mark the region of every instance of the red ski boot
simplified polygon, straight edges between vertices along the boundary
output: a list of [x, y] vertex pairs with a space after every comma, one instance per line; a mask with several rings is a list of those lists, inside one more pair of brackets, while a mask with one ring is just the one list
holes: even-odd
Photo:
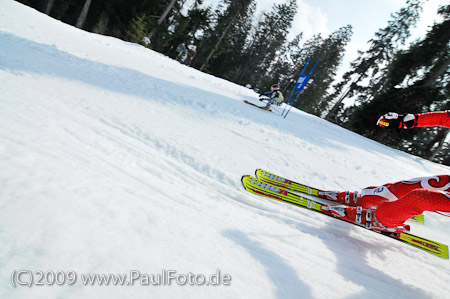
[[344, 205], [323, 205], [321, 208], [323, 212], [340, 219], [349, 222], [362, 226], [372, 230], [390, 232], [394, 233], [409, 232], [410, 228], [409, 225], [405, 225], [397, 227], [391, 228], [384, 226], [377, 221], [375, 213], [377, 211], [374, 209], [348, 206]]
[[319, 197], [334, 201], [340, 203], [353, 206], [357, 206], [360, 195], [357, 191], [353, 192], [347, 191], [340, 192], [332, 191], [319, 191], [318, 196], [319, 194]]

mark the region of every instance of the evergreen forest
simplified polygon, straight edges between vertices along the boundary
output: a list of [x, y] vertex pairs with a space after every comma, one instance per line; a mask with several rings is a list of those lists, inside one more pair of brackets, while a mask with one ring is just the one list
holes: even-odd
[[295, 104], [297, 108], [325, 119], [367, 137], [392, 147], [441, 164], [450, 165], [450, 129], [441, 127], [391, 130], [380, 129], [375, 124], [380, 116], [390, 111], [402, 114], [450, 110], [450, 4], [439, 7], [435, 22], [423, 37], [411, 41], [411, 29], [417, 25], [422, 13], [425, 0], [406, 0], [403, 8], [392, 13], [387, 25], [374, 33], [368, 44], [368, 50], [361, 51], [341, 78], [336, 76], [345, 54], [347, 44], [351, 41], [353, 28], [349, 25], [337, 29], [328, 36], [317, 34], [305, 40], [301, 31], [293, 32], [292, 23], [299, 9], [296, 0], [286, 0], [280, 4], [274, 4], [270, 10], [256, 14], [256, 0], [222, 0], [215, 8], [200, 0], [119, 0], [100, 1], [92, 0], [17, 0], [61, 21], [87, 31], [110, 36], [139, 44], [175, 59], [177, 46], [183, 42], [188, 47], [193, 45], [197, 46], [197, 53], [189, 65], [199, 70], [251, 88], [260, 93], [267, 91], [271, 84], [279, 82], [286, 101], [292, 92], [297, 79], [309, 58], [311, 62], [304, 72], [309, 73], [315, 61], [320, 60], [311, 78]]

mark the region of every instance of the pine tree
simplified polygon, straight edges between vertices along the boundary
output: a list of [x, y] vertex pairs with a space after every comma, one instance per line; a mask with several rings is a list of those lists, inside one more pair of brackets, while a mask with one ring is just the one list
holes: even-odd
[[186, 0], [179, 0], [175, 1], [171, 0], [153, 0], [155, 3], [152, 8], [152, 13], [147, 20], [148, 24], [148, 36], [151, 37], [151, 45], [154, 50], [164, 53], [173, 40], [173, 36], [177, 33], [173, 28], [177, 28], [177, 32], [181, 29], [179, 25], [180, 21], [185, 17], [181, 14], [181, 10], [185, 4]]
[[142, 14], [142, 15], [134, 17], [130, 23], [130, 24], [129, 28], [126, 33], [127, 40], [131, 42], [143, 44], [143, 39], [146, 35], [147, 30], [148, 26], [146, 20], [147, 18], [145, 14]]
[[[379, 116], [389, 111], [395, 111], [401, 113], [418, 113], [436, 110], [443, 110], [450, 109], [450, 71], [449, 67], [450, 61], [450, 4], [439, 9], [439, 13], [443, 18], [443, 22], [435, 23], [424, 39], [415, 43], [407, 50], [399, 52], [387, 69], [384, 83], [374, 95], [374, 99], [356, 108], [349, 121], [350, 127], [357, 132], [386, 144], [419, 156], [433, 160], [442, 155], [441, 151], [446, 149], [445, 142], [449, 130], [441, 128], [420, 128], [412, 130], [401, 130], [397, 132], [378, 130], [373, 125]], [[442, 158], [437, 162], [442, 162]]]
[[[324, 40], [318, 35], [309, 45], [309, 49], [303, 53], [311, 59], [313, 65], [316, 60], [320, 59], [320, 64], [315, 70], [308, 84], [302, 92], [301, 99], [296, 106], [310, 113], [320, 116], [327, 110], [329, 103], [327, 97], [328, 91], [330, 87], [335, 79], [336, 73], [345, 52], [345, 47], [350, 40], [352, 33], [352, 28], [350, 24], [333, 33]], [[312, 65], [307, 66], [311, 69]], [[306, 73], [309, 73], [307, 68]]]
[[176, 15], [173, 20], [170, 33], [166, 47], [163, 51], [166, 54], [172, 57], [176, 56], [175, 47], [182, 42], [184, 42], [188, 45], [197, 45], [202, 39], [202, 35], [205, 31], [209, 30], [212, 16], [211, 8], [210, 6], [202, 7], [203, 0], [195, 0], [192, 6], [188, 10], [186, 16], [180, 13]]
[[[330, 100], [333, 100], [335, 104], [326, 117], [328, 120], [335, 121], [339, 113], [339, 109], [345, 99], [355, 97], [358, 102], [362, 102], [369, 101], [373, 98], [373, 94], [379, 90], [384, 78], [386, 68], [393, 59], [399, 45], [404, 45], [406, 41], [410, 36], [410, 28], [416, 24], [419, 18], [422, 7], [422, 0], [407, 0], [407, 7], [392, 15], [392, 19], [388, 22], [388, 26], [375, 33], [375, 37], [369, 41], [370, 47], [366, 52], [359, 51], [359, 56], [355, 61], [351, 63], [351, 70], [344, 74], [343, 79], [340, 83], [335, 86], [335, 93], [330, 96]], [[369, 81], [368, 85], [362, 82]]]
[[151, 40], [152, 36], [155, 34], [157, 27], [159, 27], [166, 18], [169, 13], [173, 8], [175, 4], [176, 0], [171, 0], [166, 7], [156, 23], [156, 24], [148, 34], [148, 38]]
[[240, 66], [245, 63], [244, 53], [245, 49], [249, 42], [250, 33], [252, 28], [253, 17], [256, 7], [256, 0], [252, 0], [246, 12], [240, 15], [236, 21], [232, 26], [222, 42], [220, 51], [214, 58], [210, 60], [210, 65], [209, 69], [213, 75], [230, 80], [232, 80]]
[[[216, 53], [219, 49], [219, 47], [227, 34], [232, 27], [239, 19], [239, 17], [245, 15], [252, 0], [223, 0], [223, 2], [227, 7], [222, 14], [220, 11], [216, 11], [217, 19], [217, 23], [213, 30], [210, 31], [204, 41], [201, 52], [200, 56], [202, 57], [203, 64], [201, 65], [200, 70], [205, 69], [208, 65], [211, 58], [215, 55], [217, 55], [221, 53]], [[220, 5], [218, 9], [221, 9]]]
[[267, 77], [270, 71], [270, 66], [275, 62], [278, 52], [285, 42], [288, 33], [297, 10], [297, 5], [295, 0], [289, 0], [283, 4], [275, 4], [272, 11], [264, 13], [258, 24], [254, 34], [253, 34], [251, 43], [247, 48], [244, 54], [245, 62], [238, 71], [236, 76], [233, 81], [243, 85], [250, 84], [257, 90], [266, 90], [268, 82], [272, 82], [273, 79]]
[[282, 92], [284, 94], [291, 92], [290, 88], [295, 85], [295, 82], [299, 74], [298, 72], [301, 65], [307, 61], [303, 59], [305, 55], [301, 55], [306, 51], [299, 45], [302, 39], [303, 34], [299, 33], [292, 41], [286, 41], [282, 46], [278, 52], [278, 55], [271, 66], [269, 72], [266, 77], [271, 78], [270, 82], [271, 81], [280, 83]]

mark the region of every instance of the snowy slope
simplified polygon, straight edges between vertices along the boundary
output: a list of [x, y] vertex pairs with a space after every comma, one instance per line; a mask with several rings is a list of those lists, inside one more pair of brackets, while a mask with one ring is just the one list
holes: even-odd
[[[253, 174], [255, 168], [262, 168], [319, 188], [349, 190], [410, 178], [450, 172], [449, 168], [391, 149], [305, 113], [293, 110], [286, 119], [241, 103], [243, 99], [257, 99], [251, 90], [194, 70], [138, 45], [76, 29], [11, 0], [1, 0], [0, 8], [0, 298], [357, 298], [448, 298], [450, 291], [450, 262], [371, 232], [291, 206], [246, 194], [240, 183], [241, 174]], [[90, 286], [82, 284], [81, 274], [127, 274], [134, 270], [150, 275], [172, 270], [179, 274], [214, 274], [217, 270], [232, 277], [231, 285], [158, 285]], [[78, 279], [73, 285], [33, 286], [11, 286], [11, 275], [19, 270], [64, 272], [75, 271]], [[413, 225], [413, 233], [450, 244], [450, 219], [426, 212], [426, 226]], [[28, 272], [21, 276], [22, 282], [30, 279]]]

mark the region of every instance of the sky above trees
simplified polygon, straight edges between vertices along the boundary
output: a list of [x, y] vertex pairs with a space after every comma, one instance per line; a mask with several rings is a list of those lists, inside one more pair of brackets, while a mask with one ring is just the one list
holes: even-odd
[[[367, 50], [368, 46], [367, 41], [371, 39], [377, 30], [386, 26], [391, 14], [397, 11], [406, 5], [406, 0], [379, 0], [375, 1], [369, 0], [297, 0], [298, 8], [298, 12], [294, 19], [291, 31], [290, 38], [294, 38], [299, 32], [303, 32], [305, 40], [320, 32], [325, 37], [340, 28], [349, 24], [352, 25], [353, 31], [352, 40], [348, 43], [346, 53], [342, 63], [340, 73], [343, 73], [348, 67], [350, 62], [357, 58], [357, 50]], [[424, 9], [417, 27], [412, 30], [412, 39], [425, 36], [427, 29], [433, 24], [437, 17], [437, 8], [442, 5], [447, 4], [447, 0], [429, 0], [424, 5]], [[284, 0], [257, 0], [257, 12], [270, 10], [274, 3], [282, 3], [287, 2]], [[221, 0], [204, 0], [206, 4], [217, 5]]]

